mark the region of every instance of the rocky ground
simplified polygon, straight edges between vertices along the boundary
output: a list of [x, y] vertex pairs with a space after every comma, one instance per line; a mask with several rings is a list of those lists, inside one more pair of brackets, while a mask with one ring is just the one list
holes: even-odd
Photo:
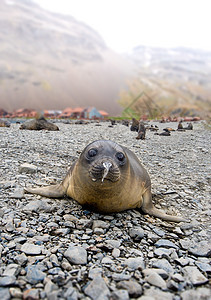
[[[0, 299], [67, 299], [71, 300], [84, 299], [114, 299], [134, 299], [147, 300], [160, 299], [189, 300], [210, 299], [211, 295], [209, 282], [211, 270], [210, 260], [211, 252], [210, 236], [211, 230], [209, 187], [210, 183], [210, 166], [211, 132], [203, 122], [195, 123], [193, 131], [172, 132], [170, 136], [159, 136], [147, 131], [146, 140], [136, 140], [137, 133], [130, 131], [128, 127], [120, 124], [108, 128], [109, 123], [92, 123], [86, 125], [66, 124], [58, 123], [60, 131], [56, 132], [19, 130], [19, 124], [12, 124], [10, 128], [0, 128], [0, 252]], [[103, 215], [85, 210], [72, 199], [54, 200], [30, 194], [24, 194], [23, 190], [25, 186], [52, 184], [63, 179], [69, 167], [88, 143], [97, 139], [111, 139], [131, 149], [148, 169], [152, 182], [153, 201], [157, 207], [163, 209], [170, 214], [176, 214], [188, 218], [191, 222], [177, 224], [165, 222], [134, 210], [108, 215]], [[161, 133], [163, 127], [178, 128], [176, 123], [158, 124]]]

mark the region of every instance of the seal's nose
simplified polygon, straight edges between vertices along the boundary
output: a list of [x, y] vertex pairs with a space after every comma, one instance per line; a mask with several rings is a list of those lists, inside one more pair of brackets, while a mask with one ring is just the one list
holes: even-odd
[[112, 166], [112, 163], [110, 162], [103, 162], [104, 172], [103, 173], [102, 182], [103, 182], [107, 175], [109, 171]]

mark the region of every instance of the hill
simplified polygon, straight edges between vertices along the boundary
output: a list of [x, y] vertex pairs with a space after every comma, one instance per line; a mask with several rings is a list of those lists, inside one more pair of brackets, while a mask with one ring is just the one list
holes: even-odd
[[147, 107], [143, 108], [143, 102], [149, 101], [149, 99], [153, 100], [155, 110], [160, 107], [160, 111], [166, 114], [199, 115], [203, 117], [211, 116], [211, 52], [203, 51], [198, 49], [180, 48], [169, 49], [140, 46], [135, 48], [130, 58], [136, 65], [138, 74], [130, 84], [130, 93], [127, 91], [122, 94], [119, 101], [125, 107], [143, 91], [148, 97], [141, 97], [136, 102], [135, 108], [145, 113], [147, 112]]
[[88, 26], [78, 21], [72, 17], [57, 14], [46, 11], [31, 1], [27, 0], [11, 1], [0, 0], [0, 92], [0, 107], [10, 111], [22, 107], [31, 108], [39, 110], [44, 109], [63, 109], [69, 106], [94, 106], [107, 111], [111, 114], [117, 114], [122, 110], [117, 101], [120, 89], [126, 86], [125, 83], [132, 70], [132, 65], [129, 61], [107, 48], [103, 40], [98, 33]]

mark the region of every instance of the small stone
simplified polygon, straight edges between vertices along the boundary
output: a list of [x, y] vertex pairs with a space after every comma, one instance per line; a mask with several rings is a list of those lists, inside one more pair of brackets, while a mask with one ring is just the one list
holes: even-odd
[[144, 230], [140, 227], [133, 227], [135, 228], [131, 228], [129, 231], [129, 233], [130, 237], [136, 241], [140, 241], [143, 237], [144, 239], [145, 234]]
[[184, 258], [183, 257], [175, 259], [175, 262], [182, 266], [184, 266], [188, 265], [190, 261], [189, 260], [188, 258]]
[[105, 241], [108, 246], [112, 248], [117, 248], [118, 250], [119, 246], [120, 248], [121, 242], [117, 240], [107, 240]]
[[100, 235], [104, 234], [104, 229], [102, 228], [95, 228], [93, 232], [94, 232], [94, 234]]
[[77, 292], [75, 288], [73, 287], [69, 287], [65, 293], [64, 294], [65, 299], [74, 300], [78, 300]]
[[118, 281], [128, 280], [131, 279], [131, 275], [130, 274], [120, 273], [113, 273], [112, 276], [113, 280]]
[[114, 262], [111, 258], [106, 256], [105, 258], [104, 256], [101, 262], [103, 264], [113, 264]]
[[155, 249], [154, 254], [157, 256], [164, 258], [169, 258], [170, 254], [171, 256], [172, 250], [173, 249], [159, 248], [157, 249]]
[[131, 279], [127, 281], [124, 280], [120, 282], [117, 283], [117, 288], [122, 289], [126, 289], [131, 297], [135, 297], [136, 298], [142, 295], [142, 288], [140, 284], [135, 281]]
[[198, 288], [197, 290], [193, 289], [184, 291], [181, 293], [181, 296], [182, 300], [210, 300], [211, 298], [211, 289], [209, 288]]
[[183, 268], [185, 269], [184, 270], [187, 277], [193, 285], [197, 286], [200, 285], [204, 284], [208, 282], [208, 279], [196, 268], [198, 267], [192, 266], [187, 266]]
[[37, 289], [28, 289], [24, 291], [23, 294], [23, 300], [30, 300], [28, 299], [33, 300], [37, 300], [41, 299], [39, 297], [39, 290]]
[[14, 285], [16, 281], [16, 277], [14, 276], [3, 276], [5, 277], [0, 277], [0, 287], [6, 287]]
[[173, 272], [173, 268], [169, 262], [165, 259], [160, 259], [153, 261], [152, 266], [155, 268], [163, 269], [164, 270], [168, 273], [172, 273]]
[[157, 287], [165, 289], [166, 287], [166, 283], [163, 279], [158, 273], [154, 272], [152, 273], [144, 279], [146, 280], [146, 281], [152, 285], [156, 286]]
[[91, 279], [93, 279], [95, 276], [103, 274], [102, 273], [102, 268], [93, 268], [91, 269], [90, 269], [88, 277]]
[[181, 274], [177, 273], [172, 275], [172, 279], [177, 282], [183, 282], [184, 280], [183, 276]]
[[100, 228], [105, 229], [109, 228], [110, 224], [107, 222], [100, 220], [94, 220], [93, 222], [92, 229], [95, 230], [93, 229]]
[[172, 293], [166, 292], [160, 290], [155, 287], [151, 287], [151, 288], [145, 290], [144, 295], [145, 296], [152, 297], [153, 299], [154, 300], [154, 299], [159, 300], [165, 299], [166, 300], [173, 300], [174, 296]]
[[159, 240], [155, 243], [156, 248], [157, 247], [170, 248], [178, 249], [178, 246], [173, 243], [170, 241], [166, 239], [161, 239]]
[[32, 164], [25, 163], [23, 164], [19, 167], [19, 172], [22, 173], [28, 173], [33, 174], [31, 173], [36, 173], [38, 169], [37, 166], [36, 166]]
[[36, 284], [43, 281], [46, 276], [46, 274], [39, 269], [37, 265], [29, 265], [26, 269], [27, 271], [26, 278], [28, 282], [32, 284]]
[[110, 297], [110, 292], [106, 284], [104, 279], [99, 275], [96, 275], [93, 280], [85, 287], [84, 292], [84, 293], [92, 299], [95, 300], [108, 299], [109, 295]]
[[22, 299], [23, 294], [20, 288], [13, 288], [13, 287], [9, 289], [10, 293], [10, 294], [12, 297]]
[[36, 245], [28, 243], [26, 243], [21, 246], [21, 251], [25, 253], [27, 255], [38, 255], [42, 253], [42, 251], [43, 247], [41, 246]]
[[145, 277], [150, 275], [151, 274], [155, 272], [159, 274], [163, 279], [168, 279], [169, 276], [167, 272], [162, 269], [150, 268], [146, 268], [148, 269], [145, 269], [142, 271]]
[[10, 264], [6, 266], [6, 268], [3, 273], [3, 276], [17, 276], [20, 271], [20, 269], [19, 265], [15, 264]]
[[120, 255], [120, 250], [116, 248], [115, 247], [112, 251], [112, 255], [114, 258], [118, 258]]
[[87, 264], [87, 252], [83, 247], [79, 246], [71, 246], [73, 247], [69, 247], [65, 252], [64, 255], [69, 261], [70, 262], [74, 264], [78, 264], [80, 265]]
[[207, 241], [201, 241], [199, 242], [193, 246], [192, 245], [189, 249], [189, 253], [193, 254], [192, 255], [204, 257], [211, 257], [211, 243]]
[[133, 270], [141, 269], [141, 270], [145, 268], [145, 266], [144, 259], [142, 257], [139, 257], [135, 258], [127, 258], [129, 259], [125, 260], [124, 265], [125, 265], [129, 268]]
[[211, 265], [207, 263], [199, 262], [198, 261], [195, 263], [198, 268], [203, 272], [211, 273]]
[[25, 198], [24, 197], [24, 190], [22, 189], [16, 189], [13, 194], [10, 195], [10, 198], [19, 199]]
[[129, 300], [129, 295], [127, 290], [120, 289], [118, 290], [117, 290], [113, 292], [112, 291], [111, 298], [113, 300]]
[[10, 300], [11, 298], [10, 293], [8, 288], [1, 288], [0, 286], [0, 299], [5, 300]]
[[40, 212], [42, 211], [47, 212], [51, 212], [52, 210], [52, 206], [49, 204], [44, 200], [33, 200], [35, 201], [30, 201], [28, 204], [23, 207], [23, 211], [26, 212]]

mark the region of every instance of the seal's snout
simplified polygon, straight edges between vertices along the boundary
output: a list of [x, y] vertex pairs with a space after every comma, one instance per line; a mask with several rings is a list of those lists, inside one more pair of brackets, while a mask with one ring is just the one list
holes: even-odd
[[103, 171], [102, 183], [106, 177], [107, 176], [109, 171], [112, 166], [112, 163], [110, 162], [103, 162], [104, 172]]
[[93, 181], [98, 181], [100, 180], [103, 184], [105, 181], [105, 180], [114, 182], [120, 179], [120, 171], [118, 167], [115, 163], [115, 162], [110, 159], [108, 159], [104, 158], [97, 161], [95, 161], [95, 163], [91, 165], [89, 172]]

